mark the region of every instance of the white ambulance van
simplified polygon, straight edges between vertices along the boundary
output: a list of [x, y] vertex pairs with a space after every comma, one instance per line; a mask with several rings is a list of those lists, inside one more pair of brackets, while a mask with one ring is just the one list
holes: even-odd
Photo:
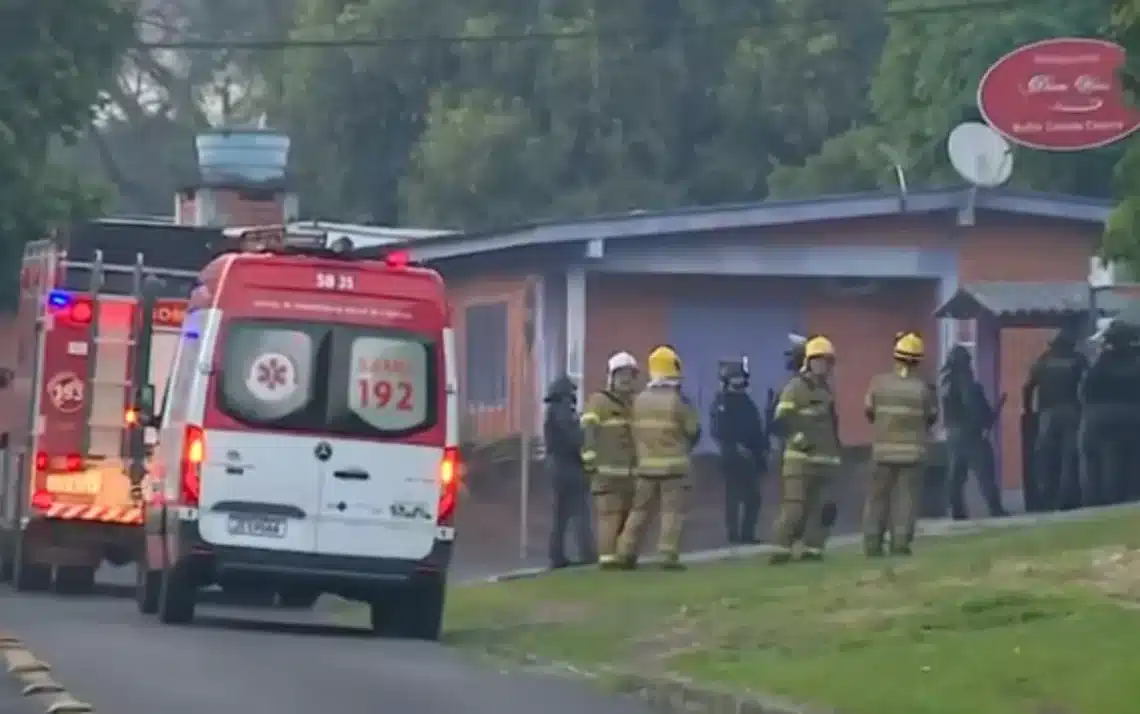
[[152, 495], [147, 509], [145, 566], [139, 569], [138, 608], [168, 624], [192, 621], [198, 590], [207, 586], [279, 593], [284, 601], [312, 601], [325, 592], [369, 603], [375, 633], [428, 640], [439, 637], [452, 544], [460, 474], [455, 347], [443, 282], [436, 272], [409, 264], [404, 253], [368, 260], [322, 248], [289, 248], [280, 229], [269, 229], [268, 237], [243, 236], [244, 250], [222, 254], [205, 268], [189, 302], [164, 404], [156, 418], [158, 440], [151, 469]]

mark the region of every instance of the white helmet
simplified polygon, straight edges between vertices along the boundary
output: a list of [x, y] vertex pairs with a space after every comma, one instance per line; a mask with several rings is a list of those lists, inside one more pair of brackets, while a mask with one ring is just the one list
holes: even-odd
[[617, 371], [621, 369], [638, 369], [638, 364], [636, 358], [628, 352], [617, 352], [610, 357], [607, 363], [607, 374], [612, 375]]

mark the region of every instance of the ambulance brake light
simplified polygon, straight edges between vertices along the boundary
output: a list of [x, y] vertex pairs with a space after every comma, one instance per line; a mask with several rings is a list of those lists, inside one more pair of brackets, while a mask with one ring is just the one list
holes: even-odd
[[50, 492], [43, 490], [37, 490], [34, 494], [31, 500], [32, 507], [38, 510], [49, 510], [53, 504], [53, 498]]
[[35, 454], [35, 469], [39, 472], [46, 471], [49, 465], [49, 458], [46, 452], [40, 451]]
[[205, 459], [206, 449], [204, 432], [199, 426], [187, 424], [185, 428], [180, 467], [180, 490], [183, 503], [188, 506], [197, 507], [199, 502], [201, 483], [201, 467]]
[[124, 419], [127, 426], [137, 426], [139, 422], [138, 411], [132, 408], [126, 410]]
[[458, 447], [445, 447], [439, 470], [440, 492], [437, 511], [437, 524], [443, 526], [449, 526], [453, 524], [458, 500], [460, 481], [462, 473], [462, 460]]
[[72, 322], [78, 324], [87, 324], [91, 322], [93, 317], [93, 309], [90, 303], [86, 301], [78, 301], [71, 305], [67, 314], [67, 318]]
[[65, 469], [70, 472], [75, 472], [83, 470], [83, 458], [78, 454], [70, 454], [66, 456], [64, 461]]

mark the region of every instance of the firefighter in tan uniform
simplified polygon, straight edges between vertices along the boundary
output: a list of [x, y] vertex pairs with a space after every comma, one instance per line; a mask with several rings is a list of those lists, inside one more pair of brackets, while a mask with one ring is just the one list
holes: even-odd
[[590, 479], [597, 526], [598, 565], [603, 569], [612, 569], [618, 565], [617, 541], [631, 510], [634, 496], [636, 455], [632, 430], [632, 408], [639, 368], [636, 359], [627, 352], [619, 352], [610, 357], [607, 366], [607, 387], [589, 396], [580, 420], [583, 434], [582, 463]]
[[663, 345], [653, 350], [648, 359], [649, 384], [633, 401], [633, 433], [637, 458], [635, 495], [631, 513], [619, 537], [618, 548], [619, 566], [628, 569], [635, 568], [641, 542], [655, 511], [660, 511], [660, 532], [658, 549], [663, 558], [662, 567], [672, 570], [683, 569], [679, 559], [679, 551], [690, 482], [690, 453], [700, 437], [700, 427], [698, 413], [681, 391], [681, 363], [675, 351]]
[[840, 447], [834, 397], [829, 381], [835, 358], [834, 346], [825, 336], [815, 336], [804, 344], [804, 369], [790, 379], [778, 399], [773, 415], [776, 429], [784, 438], [781, 471], [781, 504], [773, 532], [772, 544], [775, 548], [770, 560], [774, 565], [790, 562], [797, 541], [802, 547], [800, 557], [805, 560], [819, 560], [837, 515], [835, 505], [827, 500], [828, 485], [840, 464]]
[[899, 333], [893, 351], [895, 366], [894, 371], [873, 377], [865, 399], [865, 414], [874, 427], [871, 453], [872, 471], [863, 514], [864, 552], [869, 558], [883, 555], [884, 539], [889, 529], [891, 554], [910, 555], [920, 506], [921, 487], [931, 428], [937, 420], [937, 391], [916, 371], [924, 356], [924, 342], [918, 334]]

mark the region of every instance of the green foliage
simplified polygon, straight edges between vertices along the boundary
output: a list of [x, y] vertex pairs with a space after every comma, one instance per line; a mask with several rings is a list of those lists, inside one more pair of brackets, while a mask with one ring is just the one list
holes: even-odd
[[134, 6], [122, 0], [94, 0], [82, 3], [82, 13], [76, 4], [43, 0], [18, 0], [5, 3], [0, 12], [0, 274], [0, 303], [10, 303], [14, 295], [12, 279], [24, 241], [43, 234], [54, 223], [66, 222], [98, 206], [99, 193], [48, 159], [55, 140], [73, 140], [88, 124], [120, 52], [133, 38]]
[[[1105, 257], [1125, 263], [1134, 269], [1140, 265], [1140, 138], [1134, 135], [1127, 142], [1125, 152], [1115, 167], [1114, 178], [1114, 189], [1119, 200], [1108, 222], [1102, 245], [1102, 252]], [[1135, 106], [1140, 98], [1140, 2], [1136, 0], [1115, 0], [1112, 7], [1111, 30], [1113, 38], [1127, 50], [1126, 64], [1121, 73], [1122, 85]]]

